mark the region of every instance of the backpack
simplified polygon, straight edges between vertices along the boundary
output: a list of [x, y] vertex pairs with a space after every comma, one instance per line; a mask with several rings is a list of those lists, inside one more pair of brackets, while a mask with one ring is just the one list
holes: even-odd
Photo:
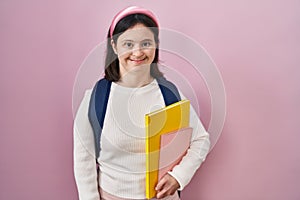
[[[98, 164], [97, 158], [99, 157], [100, 149], [100, 142], [103, 125], [105, 117], [110, 90], [112, 82], [104, 78], [103, 78], [96, 82], [92, 92], [89, 104], [88, 115], [89, 120], [93, 130], [95, 142], [95, 147], [96, 163]], [[166, 106], [170, 105], [181, 100], [180, 95], [177, 88], [173, 83], [169, 81], [164, 77], [156, 78]], [[97, 171], [99, 168], [97, 164]], [[178, 190], [179, 194], [180, 196], [180, 192]]]

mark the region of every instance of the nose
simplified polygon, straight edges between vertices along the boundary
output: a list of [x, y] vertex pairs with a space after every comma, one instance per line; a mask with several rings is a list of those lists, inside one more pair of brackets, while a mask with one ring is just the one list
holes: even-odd
[[141, 48], [139, 47], [138, 47], [134, 49], [132, 53], [132, 55], [136, 56], [134, 57], [139, 57], [143, 55], [143, 52]]

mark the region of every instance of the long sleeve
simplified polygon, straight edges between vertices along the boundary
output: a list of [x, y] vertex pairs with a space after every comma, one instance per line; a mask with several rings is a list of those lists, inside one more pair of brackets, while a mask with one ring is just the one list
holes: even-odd
[[91, 90], [87, 90], [76, 114], [73, 126], [74, 142], [73, 152], [74, 154], [74, 174], [80, 200], [99, 200], [100, 196], [98, 190], [97, 173], [96, 169], [95, 152], [95, 148], [93, 132], [92, 128], [89, 122], [88, 115], [88, 108], [91, 94]]
[[[190, 125], [193, 129], [193, 131], [190, 146], [188, 150], [186, 155], [182, 158], [181, 162], [173, 168], [171, 172], [167, 172], [171, 175], [177, 180], [180, 186], [179, 190], [183, 190], [185, 186], [189, 183], [197, 170], [204, 161], [209, 151], [210, 146], [209, 135], [205, 129], [194, 109], [191, 104], [190, 109]], [[181, 94], [182, 99], [187, 99]]]

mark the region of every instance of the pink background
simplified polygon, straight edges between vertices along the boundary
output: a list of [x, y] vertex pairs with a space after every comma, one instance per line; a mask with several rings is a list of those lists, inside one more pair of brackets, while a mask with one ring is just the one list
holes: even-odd
[[[300, 2], [296, 0], [278, 1], [272, 0], [189, 1], [170, 0], [160, 1], [121, 1], [117, 0], [105, 1], [37, 1], [0, 1], [1, 47], [0, 72], [1, 110], [0, 125], [1, 129], [0, 148], [0, 199], [16, 200], [21, 199], [51, 199], [62, 200], [78, 198], [72, 170], [72, 126], [73, 122], [72, 109], [72, 91], [78, 69], [89, 52], [104, 39], [111, 20], [116, 12], [128, 5], [136, 4], [151, 9], [158, 16], [162, 27], [178, 30], [193, 38], [205, 48], [218, 66], [224, 81], [227, 97], [227, 115], [224, 130], [218, 142], [192, 181], [182, 193], [183, 200], [251, 200], [255, 199], [268, 200], [300, 200], [299, 186], [300, 182], [300, 130], [299, 126], [300, 78], [299, 58], [300, 46]], [[209, 122], [209, 108], [205, 108], [202, 114], [205, 127]]]

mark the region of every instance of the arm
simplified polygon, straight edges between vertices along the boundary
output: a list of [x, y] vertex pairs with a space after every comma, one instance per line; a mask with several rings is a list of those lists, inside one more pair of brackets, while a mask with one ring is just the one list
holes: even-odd
[[[190, 147], [188, 150], [186, 155], [182, 158], [181, 162], [177, 165], [160, 180], [157, 186], [158, 193], [157, 196], [159, 198], [164, 197], [167, 195], [173, 194], [177, 189], [182, 190], [190, 181], [194, 175], [197, 170], [205, 159], [209, 151], [210, 146], [209, 135], [200, 120], [193, 107], [191, 105], [190, 110], [190, 125], [193, 129], [192, 138], [191, 137]], [[180, 94], [182, 99], [186, 99], [181, 93]]]
[[91, 90], [87, 90], [81, 103], [76, 114], [73, 126], [74, 142], [74, 174], [80, 200], [99, 200], [100, 196], [98, 190], [98, 185], [96, 165], [95, 156], [95, 148], [93, 131], [88, 118], [88, 110], [89, 102], [91, 94]]
[[180, 186], [179, 190], [183, 190], [183, 189], [190, 181], [194, 175], [196, 171], [204, 161], [209, 151], [210, 146], [209, 135], [205, 129], [198, 116], [192, 106], [190, 108], [190, 125], [193, 129], [192, 137], [191, 140], [190, 147], [187, 152], [187, 153], [183, 158], [179, 164], [175, 166], [171, 172], [168, 172], [168, 174], [172, 175], [178, 182]]

